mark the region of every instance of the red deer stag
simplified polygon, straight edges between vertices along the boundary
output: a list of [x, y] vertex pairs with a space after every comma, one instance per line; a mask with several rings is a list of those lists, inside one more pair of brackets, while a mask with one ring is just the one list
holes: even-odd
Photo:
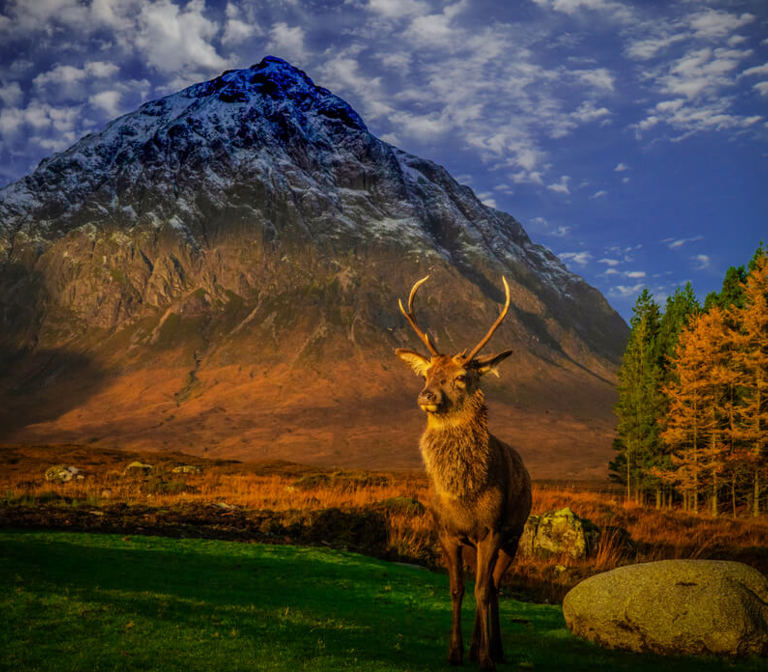
[[407, 310], [399, 303], [401, 312], [431, 354], [429, 359], [409, 349], [396, 349], [395, 354], [426, 380], [417, 403], [427, 415], [427, 426], [420, 440], [420, 448], [430, 483], [430, 508], [448, 567], [453, 613], [448, 660], [452, 664], [462, 664], [463, 650], [460, 616], [464, 589], [462, 547], [466, 545], [477, 549], [475, 592], [477, 607], [470, 658], [478, 661], [481, 669], [492, 670], [503, 657], [498, 608], [498, 592], [501, 578], [512, 562], [531, 507], [530, 477], [518, 453], [487, 430], [487, 410], [480, 384], [481, 376], [490, 371], [498, 376], [497, 365], [513, 352], [508, 350], [496, 355], [477, 357], [506, 316], [510, 303], [509, 285], [504, 277], [506, 302], [497, 319], [479, 343], [467, 355], [467, 350], [452, 356], [439, 353], [426, 333], [417, 324], [413, 309], [414, 296], [429, 276], [414, 283], [409, 296]]

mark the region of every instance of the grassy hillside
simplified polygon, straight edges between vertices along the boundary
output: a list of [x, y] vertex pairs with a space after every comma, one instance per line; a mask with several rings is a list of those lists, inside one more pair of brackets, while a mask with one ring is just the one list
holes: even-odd
[[[391, 670], [447, 670], [443, 662], [450, 616], [446, 576], [330, 549], [267, 546], [220, 541], [54, 532], [0, 532], [0, 669], [69, 671], [130, 670]], [[558, 606], [524, 604], [505, 598], [501, 606], [505, 644], [510, 662], [501, 670], [677, 670], [763, 670], [765, 661], [673, 660], [606, 651], [572, 638], [566, 629]], [[470, 588], [465, 607], [465, 634], [470, 635], [473, 605]]]

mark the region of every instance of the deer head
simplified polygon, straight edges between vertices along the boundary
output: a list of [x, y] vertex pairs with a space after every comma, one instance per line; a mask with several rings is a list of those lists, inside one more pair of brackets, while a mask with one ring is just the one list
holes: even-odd
[[486, 334], [472, 350], [467, 349], [455, 355], [440, 354], [432, 343], [428, 334], [419, 327], [416, 321], [413, 308], [414, 298], [419, 288], [430, 276], [426, 276], [414, 284], [410, 292], [407, 311], [399, 299], [399, 308], [410, 325], [432, 355], [428, 358], [412, 350], [400, 348], [395, 350], [395, 354], [410, 366], [415, 373], [424, 377], [425, 385], [418, 397], [418, 405], [431, 416], [445, 416], [462, 411], [469, 400], [478, 398], [481, 375], [491, 372], [498, 376], [497, 365], [511, 354], [512, 349], [494, 355], [477, 357], [481, 350], [487, 344], [506, 315], [510, 304], [510, 291], [506, 279], [502, 276], [506, 297], [505, 304], [496, 320]]

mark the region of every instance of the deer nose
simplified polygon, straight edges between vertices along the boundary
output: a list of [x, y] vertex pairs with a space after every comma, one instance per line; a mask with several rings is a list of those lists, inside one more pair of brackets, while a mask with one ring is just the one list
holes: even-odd
[[420, 392], [418, 399], [419, 404], [427, 405], [430, 404], [436, 404], [440, 402], [440, 395], [434, 391], [429, 389], [425, 389]]

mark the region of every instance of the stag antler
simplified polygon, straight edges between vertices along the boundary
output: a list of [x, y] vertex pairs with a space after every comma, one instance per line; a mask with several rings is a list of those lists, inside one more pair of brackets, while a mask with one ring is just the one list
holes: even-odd
[[439, 354], [435, 347], [431, 344], [428, 334], [424, 331], [420, 329], [415, 320], [413, 309], [413, 300], [418, 289], [430, 276], [428, 275], [414, 283], [410, 292], [408, 300], [408, 310], [406, 311], [403, 305], [402, 300], [398, 299], [399, 307], [402, 313], [420, 339], [426, 346], [433, 356], [437, 356]]
[[482, 349], [486, 345], [493, 335], [495, 331], [502, 322], [508, 311], [510, 304], [510, 290], [506, 278], [502, 275], [502, 279], [505, 290], [506, 297], [505, 304], [496, 320], [481, 341], [472, 349], [470, 353], [463, 358], [465, 364], [472, 360]]

